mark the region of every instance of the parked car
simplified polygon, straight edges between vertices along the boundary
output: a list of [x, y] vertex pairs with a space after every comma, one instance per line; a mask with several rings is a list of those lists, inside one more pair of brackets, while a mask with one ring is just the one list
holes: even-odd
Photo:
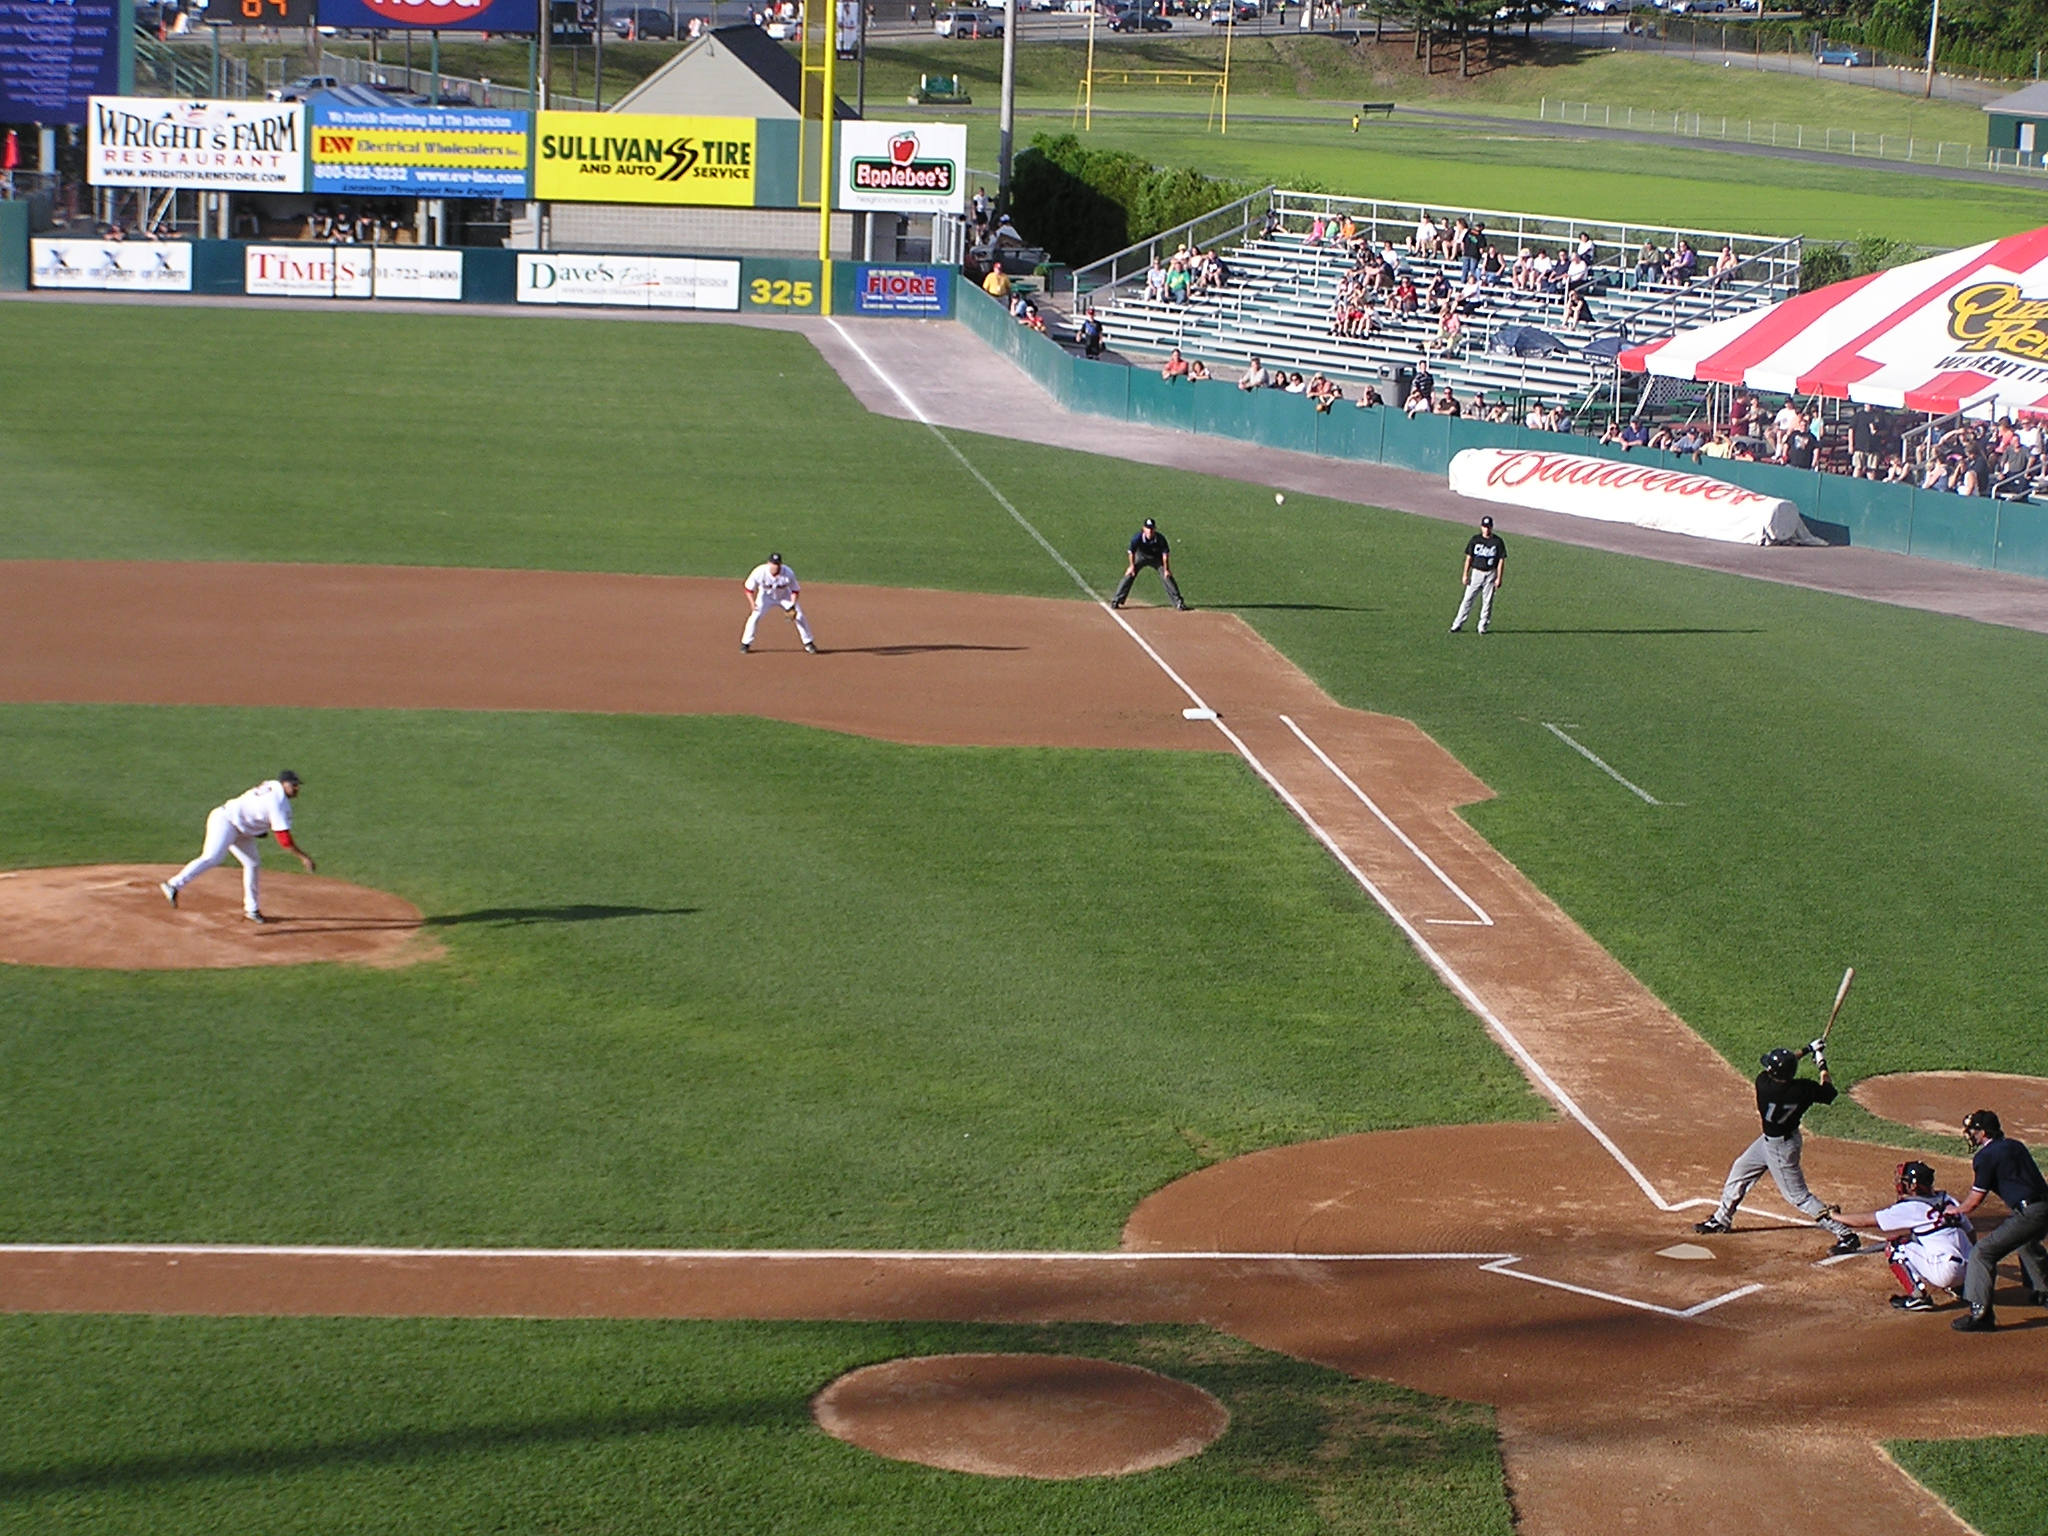
[[1111, 30], [1118, 33], [1141, 32], [1165, 32], [1173, 29], [1173, 22], [1166, 17], [1150, 12], [1141, 13], [1135, 6], [1120, 13], [1112, 24]]
[[1211, 25], [1218, 26], [1228, 25], [1234, 19], [1237, 24], [1245, 24], [1255, 22], [1261, 14], [1256, 0], [1235, 0], [1234, 4], [1230, 3], [1216, 4], [1210, 16]]
[[1822, 46], [1817, 55], [1817, 60], [1820, 64], [1847, 67], [1869, 66], [1870, 57], [1856, 48], [1830, 44]]
[[612, 30], [621, 38], [636, 38], [641, 40], [672, 39], [676, 34], [675, 19], [668, 11], [651, 7], [638, 7], [611, 19]]
[[1004, 25], [1000, 16], [976, 10], [955, 10], [939, 13], [934, 22], [934, 32], [938, 37], [966, 39], [1003, 37]]
[[281, 88], [265, 93], [268, 100], [283, 102], [305, 101], [315, 92], [337, 88], [342, 84], [338, 78], [330, 75], [303, 75], [294, 79]]

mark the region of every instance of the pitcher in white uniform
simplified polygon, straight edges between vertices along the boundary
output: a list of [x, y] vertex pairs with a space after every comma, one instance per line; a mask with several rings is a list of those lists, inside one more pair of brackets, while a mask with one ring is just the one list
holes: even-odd
[[208, 815], [202, 853], [159, 889], [174, 908], [181, 889], [231, 855], [242, 865], [245, 915], [251, 922], [267, 922], [260, 905], [260, 857], [257, 839], [274, 832], [280, 846], [294, 854], [310, 875], [317, 868], [314, 859], [293, 841], [291, 800], [299, 793], [301, 781], [296, 773], [287, 769], [272, 780], [266, 781], [213, 809]]
[[741, 645], [743, 653], [750, 651], [760, 620], [770, 607], [778, 605], [791, 615], [805, 651], [816, 654], [817, 648], [799, 602], [800, 585], [795, 574], [783, 561], [780, 553], [771, 553], [767, 562], [755, 568], [743, 583], [749, 605], [749, 616], [743, 630]]

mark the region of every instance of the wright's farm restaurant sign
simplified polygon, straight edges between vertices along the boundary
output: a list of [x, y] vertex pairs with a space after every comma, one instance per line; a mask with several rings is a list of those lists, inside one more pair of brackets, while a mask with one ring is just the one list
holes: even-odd
[[167, 187], [297, 193], [305, 190], [304, 110], [302, 104], [208, 100], [177, 102], [154, 97], [92, 97], [88, 125], [88, 182], [94, 186]]

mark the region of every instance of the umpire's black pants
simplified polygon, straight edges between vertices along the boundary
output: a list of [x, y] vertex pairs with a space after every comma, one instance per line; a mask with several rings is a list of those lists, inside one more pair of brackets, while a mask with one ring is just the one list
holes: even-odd
[[2048, 1251], [2044, 1251], [2041, 1240], [2048, 1232], [2048, 1201], [2033, 1201], [2009, 1217], [1975, 1246], [1966, 1268], [1964, 1293], [1973, 1314], [1991, 1309], [1997, 1263], [2017, 1250], [2026, 1285], [2036, 1293], [2048, 1293]]
[[1112, 600], [1114, 606], [1122, 606], [1126, 600], [1138, 573], [1147, 568], [1158, 570], [1164, 585], [1175, 609], [1185, 609], [1186, 605], [1174, 579], [1159, 561], [1139, 560], [1120, 582]]

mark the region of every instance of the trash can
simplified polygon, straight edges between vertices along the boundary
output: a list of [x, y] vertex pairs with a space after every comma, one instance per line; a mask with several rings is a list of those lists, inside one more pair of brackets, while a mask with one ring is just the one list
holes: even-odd
[[1381, 377], [1384, 387], [1382, 392], [1387, 405], [1396, 409], [1404, 409], [1413, 385], [1415, 371], [1407, 365], [1381, 369]]

